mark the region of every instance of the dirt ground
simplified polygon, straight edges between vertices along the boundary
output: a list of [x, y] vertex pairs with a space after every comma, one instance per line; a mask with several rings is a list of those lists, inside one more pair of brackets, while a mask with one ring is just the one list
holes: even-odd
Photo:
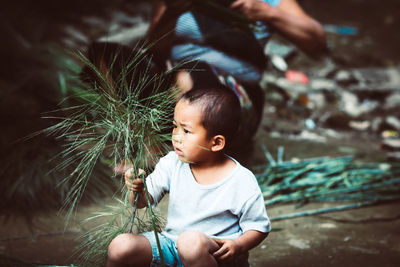
[[[400, 221], [399, 202], [370, 207], [320, 215], [273, 222], [272, 224], [273, 230], [267, 239], [250, 252], [250, 263], [252, 267], [278, 266], [400, 266]], [[5, 256], [0, 257], [0, 266], [70, 265], [75, 262], [75, 246], [79, 244], [76, 239], [81, 233], [79, 226], [70, 227], [64, 232], [64, 221], [62, 217], [44, 215], [35, 219], [32, 228], [35, 235], [26, 227], [26, 222], [17, 219], [1, 225], [0, 253]], [[298, 210], [292, 205], [277, 206], [267, 209], [270, 217], [306, 209], [313, 209], [330, 207], [335, 204], [310, 204]], [[96, 205], [82, 211], [82, 215], [87, 215], [88, 210], [96, 210]], [[165, 212], [166, 200], [160, 209]]]
[[[277, 266], [390, 266], [400, 266], [400, 201], [374, 206], [314, 216], [272, 222], [273, 230], [267, 239], [250, 253], [250, 263], [252, 267]], [[359, 28], [359, 37], [340, 36], [328, 36], [329, 41], [335, 45], [334, 51], [336, 60], [353, 67], [367, 66], [390, 66], [399, 64], [400, 55], [397, 51], [400, 43], [398, 32], [399, 19], [394, 12], [399, 6], [398, 1], [393, 0], [383, 3], [377, 0], [327, 1], [300, 1], [312, 15], [325, 24], [350, 25]], [[13, 218], [0, 224], [0, 266], [70, 265], [75, 262], [74, 248], [80, 243], [75, 239], [81, 234], [80, 224], [76, 222], [64, 230], [64, 217], [54, 213], [38, 215], [29, 225], [23, 218]], [[266, 145], [271, 152], [276, 153], [278, 146], [285, 146], [285, 159], [325, 156], [353, 155], [357, 160], [370, 161], [385, 161], [385, 156], [376, 137], [350, 132], [344, 132], [341, 138], [332, 138], [323, 143], [300, 140], [292, 140], [282, 137], [270, 137], [270, 119], [265, 117], [251, 147], [238, 158], [248, 167], [267, 162], [260, 149], [261, 144]], [[297, 209], [292, 205], [273, 206], [267, 209], [270, 217], [307, 209], [314, 209], [338, 205], [344, 203], [312, 203]], [[84, 217], [91, 211], [97, 210], [100, 206], [92, 205], [80, 211], [77, 217]], [[305, 69], [313, 65], [316, 61], [300, 60], [296, 66]], [[280, 129], [290, 128], [290, 121], [276, 121], [275, 125]], [[166, 201], [162, 202], [160, 209], [162, 213], [166, 213]]]
[[[398, 203], [347, 211], [325, 215], [281, 221], [272, 224], [275, 229], [264, 243], [252, 251], [250, 261], [253, 266], [398, 266], [400, 262], [399, 243], [399, 216]], [[293, 211], [293, 206], [275, 207], [269, 210], [270, 215]], [[328, 205], [311, 205], [317, 208], [329, 206]]]
[[[319, 215], [272, 222], [273, 230], [265, 241], [250, 252], [250, 263], [252, 267], [278, 266], [400, 266], [400, 202], [393, 202], [381, 205]], [[75, 248], [79, 243], [76, 239], [81, 233], [80, 223], [73, 224], [64, 231], [64, 220], [62, 216], [55, 214], [45, 214], [35, 218], [29, 228], [24, 220], [16, 218], [2, 224], [0, 230], [0, 254], [5, 256], [0, 257], [0, 266], [70, 265], [74, 263], [76, 258], [74, 254]], [[288, 151], [288, 156], [301, 152], [304, 157], [320, 156], [329, 154], [333, 156], [341, 154], [340, 150], [346, 147], [367, 158], [379, 157], [380, 151], [378, 145], [371, 144], [364, 140], [359, 140], [355, 143], [352, 139], [332, 142], [325, 144], [316, 144], [312, 142], [280, 140], [271, 139], [261, 127], [254, 143], [254, 150], [250, 152], [252, 162], [266, 162], [261, 152], [256, 148], [259, 143], [270, 144], [270, 150], [275, 152], [275, 146], [284, 144]], [[311, 203], [298, 209], [293, 205], [272, 206], [267, 209], [270, 217], [301, 211], [336, 206], [344, 203]], [[78, 217], [82, 218], [94, 211], [101, 209], [99, 205], [92, 205], [84, 208], [78, 213]], [[166, 214], [167, 200], [163, 200], [159, 207], [162, 214]]]

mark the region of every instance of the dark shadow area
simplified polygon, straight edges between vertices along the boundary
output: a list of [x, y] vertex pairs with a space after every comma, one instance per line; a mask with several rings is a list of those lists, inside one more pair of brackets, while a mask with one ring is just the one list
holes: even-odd
[[[2, 60], [0, 67], [0, 163], [0, 202], [3, 222], [0, 244], [0, 266], [29, 266], [43, 264], [71, 264], [75, 259], [67, 260], [78, 243], [75, 239], [81, 230], [78, 224], [69, 235], [44, 235], [64, 231], [63, 219], [55, 218], [66, 189], [57, 186], [65, 173], [49, 173], [56, 161], [48, 162], [62, 151], [63, 142], [43, 134], [27, 141], [22, 138], [56, 123], [54, 119], [42, 119], [46, 116], [64, 115], [60, 112], [48, 113], [60, 108], [66, 95], [60, 76], [64, 62], [58, 51], [72, 50], [85, 53], [95, 41], [129, 40], [123, 44], [133, 44], [144, 35], [150, 16], [150, 1], [133, 0], [41, 1], [16, 0], [6, 3], [0, 10], [0, 56]], [[307, 12], [322, 23], [326, 32], [329, 50], [325, 58], [317, 59], [309, 58], [281, 37], [273, 36], [271, 43], [281, 48], [270, 47], [269, 53], [281, 56], [291, 69], [306, 75], [308, 83], [289, 81], [285, 73], [269, 62], [262, 84], [265, 94], [264, 113], [259, 129], [252, 141], [244, 140], [234, 156], [247, 167], [268, 164], [266, 153], [260, 147], [265, 144], [274, 157], [282, 146], [285, 150], [283, 161], [314, 157], [351, 155], [358, 161], [374, 162], [394, 164], [400, 160], [400, 35], [399, 0], [394, 0], [301, 0], [301, 4]], [[334, 215], [303, 218], [278, 222], [273, 225], [275, 232], [260, 246], [252, 252], [250, 260], [252, 266], [397, 266], [400, 262], [399, 202], [394, 202], [387, 205], [344, 212]], [[116, 185], [115, 181], [108, 180], [109, 170], [99, 169], [98, 176], [107, 182], [94, 184], [93, 197], [89, 197], [86, 203], [109, 196]], [[271, 208], [270, 217], [293, 211], [294, 205], [286, 207]], [[100, 208], [87, 205], [83, 215]], [[33, 237], [14, 240], [16, 236]], [[310, 203], [319, 207], [326, 203]]]

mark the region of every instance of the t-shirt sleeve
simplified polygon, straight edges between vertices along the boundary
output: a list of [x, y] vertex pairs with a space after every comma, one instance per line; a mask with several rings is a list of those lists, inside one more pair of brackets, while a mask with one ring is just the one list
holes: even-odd
[[153, 206], [157, 205], [164, 195], [169, 192], [170, 186], [171, 177], [173, 168], [173, 154], [169, 153], [165, 157], [161, 158], [155, 167], [154, 171], [146, 178], [146, 182], [149, 194], [153, 197], [154, 201]]
[[243, 233], [249, 230], [255, 230], [266, 233], [271, 231], [271, 225], [266, 211], [263, 197], [259, 189], [258, 192], [249, 198], [245, 203], [242, 208], [242, 213], [239, 222], [240, 228], [242, 229]]

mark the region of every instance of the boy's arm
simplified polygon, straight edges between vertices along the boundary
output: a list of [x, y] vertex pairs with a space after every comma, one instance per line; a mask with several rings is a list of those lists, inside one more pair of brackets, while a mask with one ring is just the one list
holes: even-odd
[[240, 249], [239, 253], [243, 253], [246, 252], [260, 244], [268, 235], [270, 233], [265, 233], [254, 230], [248, 230], [250, 231], [246, 231], [243, 235], [236, 239], [235, 240], [235, 241]]
[[[130, 194], [129, 199], [132, 204], [133, 205], [134, 205], [134, 201], [136, 196], [136, 194], [140, 194], [138, 199], [137, 208], [139, 209], [143, 209], [141, 208], [147, 207], [147, 201], [145, 196], [145, 192], [144, 191], [137, 193], [139, 192], [135, 192], [131, 191]], [[153, 204], [154, 202], [153, 198], [149, 192], [150, 203]]]
[[267, 237], [269, 233], [265, 233], [254, 230], [247, 230], [243, 235], [238, 238], [234, 240], [228, 239], [219, 239], [215, 238], [214, 240], [217, 242], [220, 247], [217, 251], [212, 254], [218, 261], [223, 262], [228, 262], [237, 256], [241, 254], [246, 252], [255, 247], [259, 244]]

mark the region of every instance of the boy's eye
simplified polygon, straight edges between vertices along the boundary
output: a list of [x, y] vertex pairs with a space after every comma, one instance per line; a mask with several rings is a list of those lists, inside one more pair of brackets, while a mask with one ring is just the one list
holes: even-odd
[[186, 134], [191, 132], [186, 129], [184, 129], [184, 133]]

